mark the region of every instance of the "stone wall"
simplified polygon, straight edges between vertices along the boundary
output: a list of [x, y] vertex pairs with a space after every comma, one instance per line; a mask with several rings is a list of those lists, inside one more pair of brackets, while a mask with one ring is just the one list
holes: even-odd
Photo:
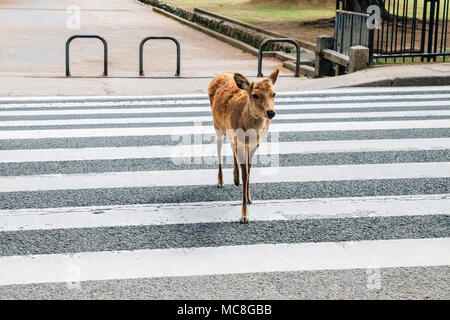
[[[182, 18], [207, 28], [243, 42], [255, 48], [259, 49], [259, 46], [264, 39], [268, 38], [268, 36], [224, 21], [222, 20], [207, 16], [201, 15], [185, 9], [175, 6], [171, 3], [159, 0], [139, 0], [142, 2], [157, 7]], [[278, 51], [291, 52], [295, 51], [295, 47], [286, 44], [270, 43], [264, 47], [264, 51]]]

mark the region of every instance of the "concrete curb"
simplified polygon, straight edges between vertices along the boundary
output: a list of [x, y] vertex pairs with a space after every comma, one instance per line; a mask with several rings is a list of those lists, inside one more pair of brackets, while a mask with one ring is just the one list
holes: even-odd
[[450, 75], [448, 76], [428, 76], [405, 78], [396, 78], [392, 80], [392, 86], [439, 86], [450, 85]]
[[450, 85], [450, 76], [430, 76], [428, 77], [424, 76], [417, 77], [399, 77], [392, 79], [384, 79], [373, 81], [366, 82], [358, 84], [342, 86], [338, 88], [353, 87], [394, 87], [417, 86], [446, 86]]
[[[215, 13], [202, 9], [198, 8], [194, 8], [194, 12], [197, 13], [206, 15], [230, 22], [237, 25], [241, 26], [245, 28], [253, 30], [259, 33], [267, 35], [272, 37], [285, 38], [290, 38], [288, 36], [268, 30], [263, 29], [246, 23], [241, 21], [237, 20]], [[316, 44], [302, 40], [294, 39], [299, 45], [303, 49], [313, 52], [315, 52]]]
[[[165, 11], [188, 21], [226, 36], [242, 42], [258, 50], [260, 44], [268, 37], [267, 35], [245, 27], [217, 18], [189, 10], [173, 5], [172, 3], [160, 0], [139, 0], [141, 2]], [[292, 46], [287, 46], [282, 43], [272, 43], [268, 45], [271, 50], [277, 50], [288, 51], [292, 50]]]
[[[260, 42], [269, 37], [274, 37], [289, 38], [289, 37], [253, 26], [239, 21], [207, 11], [202, 9], [196, 8], [192, 11], [175, 6], [169, 2], [154, 0], [139, 0], [140, 2], [151, 6], [155, 12], [162, 14], [202, 32], [251, 54], [257, 56]], [[265, 48], [270, 48], [279, 54], [284, 53], [283, 48], [288, 47], [283, 43], [271, 43]], [[315, 48], [315, 44], [300, 40], [294, 39], [300, 45], [303, 50], [310, 51]], [[282, 57], [277, 54], [275, 58], [282, 61], [295, 59], [286, 55]], [[205, 25], [205, 19], [210, 22]], [[257, 46], [253, 41], [258, 41]], [[216, 28], [211, 27], [214, 24]]]
[[[244, 51], [253, 55], [257, 57], [259, 53], [258, 49], [238, 40], [227, 36], [189, 21], [178, 16], [156, 7], [153, 7], [153, 11], [171, 18], [194, 29], [202, 32], [219, 40]], [[282, 52], [276, 51], [270, 51], [268, 52], [263, 52], [263, 57], [271, 57], [279, 60], [283, 62], [282, 66], [291, 71], [295, 72], [296, 69], [295, 64], [295, 58], [288, 55]], [[301, 74], [309, 76], [313, 76], [309, 66], [312, 65], [312, 61], [301, 61], [300, 66]]]
[[258, 50], [251, 46], [233, 38], [224, 35], [215, 31], [206, 28], [177, 16], [157, 7], [153, 7], [153, 11], [158, 12], [156, 13], [162, 14], [190, 27], [197, 30], [202, 32], [217, 39], [235, 47], [251, 54], [258, 57]]

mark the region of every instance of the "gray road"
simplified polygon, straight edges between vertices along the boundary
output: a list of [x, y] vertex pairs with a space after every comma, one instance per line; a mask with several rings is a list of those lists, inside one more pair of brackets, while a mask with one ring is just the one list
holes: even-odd
[[[450, 286], [450, 87], [423, 87], [402, 89], [357, 89], [321, 92], [281, 93], [276, 97], [277, 115], [271, 126], [271, 133], [257, 158], [251, 186], [254, 203], [250, 207], [250, 225], [239, 225], [241, 189], [229, 182], [224, 189], [216, 188], [216, 157], [206, 96], [99, 98], [0, 98], [0, 284], [0, 299], [108, 299], [112, 298], [255, 299], [448, 299]], [[226, 157], [225, 168], [231, 169], [231, 159]]]

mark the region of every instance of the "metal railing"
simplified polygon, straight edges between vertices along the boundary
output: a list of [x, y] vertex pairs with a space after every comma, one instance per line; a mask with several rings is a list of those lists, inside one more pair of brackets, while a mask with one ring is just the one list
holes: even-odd
[[270, 38], [266, 39], [261, 43], [259, 47], [258, 58], [258, 72], [257, 77], [263, 77], [262, 70], [262, 62], [263, 48], [267, 43], [274, 42], [284, 42], [293, 44], [296, 48], [296, 66], [295, 77], [299, 77], [300, 75], [300, 48], [298, 44], [294, 39], [288, 38]]
[[450, 56], [450, 53], [447, 48], [450, 37], [448, 33], [449, 8], [450, 0], [425, 0], [418, 2], [418, 0], [385, 0], [384, 14], [381, 29], [377, 30], [376, 39], [374, 46], [375, 56], [378, 59], [383, 59], [393, 58], [394, 62], [400, 57], [404, 62], [406, 57], [410, 57], [412, 61], [418, 56], [422, 62], [427, 58], [427, 61], [436, 60], [437, 56], [442, 56], [444, 61], [446, 56]]
[[349, 55], [350, 47], [358, 45], [368, 47], [370, 56], [372, 57], [372, 49], [371, 44], [373, 41], [373, 30], [369, 30], [367, 27], [367, 19], [369, 14], [340, 10], [336, 10], [334, 39], [335, 38], [334, 50], [345, 55]]
[[[450, 45], [449, 22], [450, 0], [370, 0], [369, 4], [374, 5], [378, 5], [380, 13], [381, 22], [378, 29], [365, 29], [369, 33], [367, 46], [371, 51], [371, 59], [388, 61], [388, 59], [394, 62], [398, 60], [405, 62], [407, 57], [412, 61], [419, 60], [436, 61], [439, 56], [444, 62], [447, 56], [450, 56]], [[348, 0], [336, 0], [336, 6], [337, 12], [336, 17], [335, 38], [337, 34], [336, 30], [342, 22], [342, 18], [338, 12], [351, 7], [352, 2]], [[363, 13], [352, 12], [354, 15]], [[373, 37], [370, 36], [370, 32], [373, 32]], [[339, 37], [338, 43], [342, 41]]]
[[66, 43], [65, 52], [66, 58], [65, 56], [66, 68], [66, 76], [69, 77], [71, 76], [70, 69], [70, 44], [74, 39], [81, 38], [93, 38], [98, 39], [103, 43], [104, 49], [104, 69], [103, 76], [107, 76], [108, 74], [108, 47], [107, 43], [105, 39], [97, 35], [74, 35], [69, 38]]
[[149, 40], [169, 40], [173, 41], [176, 45], [177, 51], [177, 69], [175, 75], [176, 76], [180, 76], [180, 63], [181, 65], [180, 56], [180, 45], [178, 41], [175, 38], [166, 36], [150, 36], [152, 37], [147, 37], [142, 40], [140, 44], [139, 51], [139, 74], [140, 76], [144, 76], [143, 63], [143, 52], [144, 44]]

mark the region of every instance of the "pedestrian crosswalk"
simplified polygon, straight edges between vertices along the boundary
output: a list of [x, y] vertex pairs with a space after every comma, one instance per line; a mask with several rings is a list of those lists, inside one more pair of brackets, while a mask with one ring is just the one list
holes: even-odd
[[423, 87], [419, 88], [374, 88], [278, 93], [276, 100], [277, 117], [272, 122], [269, 135], [257, 152], [251, 178], [253, 203], [250, 207], [250, 225], [239, 225], [241, 188], [233, 185], [231, 149], [225, 144], [224, 176], [226, 185], [224, 189], [216, 188], [217, 166], [215, 138], [207, 95], [132, 97], [64, 97], [0, 98], [0, 295], [7, 295], [11, 288], [25, 291], [39, 284], [81, 282], [81, 289], [91, 281], [119, 281], [143, 279], [260, 273], [386, 268], [441, 267], [450, 265], [450, 87]]

